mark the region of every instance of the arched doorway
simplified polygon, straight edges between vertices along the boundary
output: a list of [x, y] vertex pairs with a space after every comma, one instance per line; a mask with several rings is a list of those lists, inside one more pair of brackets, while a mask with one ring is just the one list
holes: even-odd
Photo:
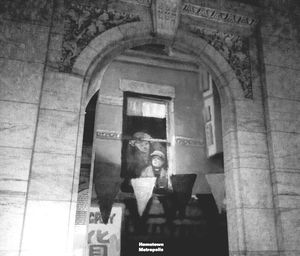
[[[165, 40], [156, 38], [150, 35], [150, 31], [145, 28], [145, 24], [141, 23], [133, 24], [120, 26], [126, 36], [120, 38], [119, 42], [106, 42], [105, 36], [97, 38], [97, 45], [93, 40], [91, 44], [93, 47], [88, 46], [79, 57], [73, 68], [74, 73], [80, 73], [84, 75], [85, 81], [84, 96], [82, 100], [82, 108], [100, 87], [103, 76], [107, 68], [109, 63], [125, 49], [148, 43], [157, 44], [165, 44]], [[236, 97], [243, 97], [239, 83], [230, 67], [226, 62], [213, 48], [206, 44], [203, 40], [194, 38], [194, 37], [179, 30], [177, 40], [173, 45], [174, 49], [179, 49], [184, 55], [193, 53], [197, 55], [196, 62], [203, 66], [211, 73], [218, 88], [220, 94], [222, 110], [222, 115], [228, 117], [232, 121], [227, 128], [227, 123], [223, 122], [223, 132], [224, 136], [223, 141], [226, 149], [235, 148], [235, 138], [231, 136], [226, 140], [224, 135], [228, 135], [229, 129], [232, 129], [235, 118], [233, 109], [234, 109], [233, 99]], [[225, 158], [234, 154], [234, 151], [225, 150]], [[111, 33], [112, 36], [115, 33], [119, 34], [120, 30], [111, 29], [113, 30], [104, 33]], [[104, 45], [99, 44], [100, 39], [104, 40]], [[102, 46], [98, 49], [94, 49], [100, 45]], [[227, 168], [225, 164], [225, 173]], [[231, 79], [230, 83], [227, 81]], [[100, 58], [96, 56], [101, 56]]]

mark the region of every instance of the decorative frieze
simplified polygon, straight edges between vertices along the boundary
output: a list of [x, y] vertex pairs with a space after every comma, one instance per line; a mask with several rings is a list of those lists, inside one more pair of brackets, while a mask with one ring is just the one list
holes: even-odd
[[189, 27], [190, 31], [199, 36], [205, 40], [219, 52], [226, 60], [230, 65], [235, 72], [236, 75], [241, 84], [244, 94], [245, 98], [253, 98], [252, 84], [251, 73], [251, 67], [249, 51], [249, 43], [248, 39], [237, 35], [221, 32], [216, 30], [212, 30], [198, 26], [190, 25]]
[[122, 136], [122, 133], [114, 131], [101, 130], [97, 130], [96, 133], [96, 138], [99, 139], [117, 140], [121, 140]]
[[93, 39], [107, 30], [119, 25], [135, 21], [139, 21], [139, 16], [127, 13], [121, 13], [114, 10], [109, 10], [102, 8], [97, 8], [93, 6], [89, 6], [72, 3], [68, 8], [64, 16], [65, 30], [63, 42], [62, 47], [62, 57], [60, 65], [60, 71], [66, 72], [70, 72], [74, 63], [76, 58], [80, 53], [89, 43]]
[[184, 3], [182, 6], [182, 14], [187, 15], [188, 15], [199, 18], [203, 18], [209, 20], [223, 23], [227, 23], [236, 25], [245, 26], [253, 26], [259, 22], [255, 18], [242, 15], [229, 12], [223, 10], [219, 10], [211, 8], [204, 6], [196, 5], [189, 3]]
[[182, 146], [199, 147], [200, 147], [204, 145], [204, 142], [203, 141], [198, 139], [185, 137], [178, 136], [177, 135], [175, 139], [176, 143], [177, 144]]

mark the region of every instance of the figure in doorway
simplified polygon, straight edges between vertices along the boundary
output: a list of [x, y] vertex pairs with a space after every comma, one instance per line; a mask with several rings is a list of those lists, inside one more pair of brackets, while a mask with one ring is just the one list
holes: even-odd
[[155, 177], [157, 178], [156, 183], [154, 190], [155, 193], [166, 192], [171, 188], [169, 180], [168, 172], [165, 168], [166, 158], [165, 160], [165, 155], [162, 151], [156, 150], [155, 151], [151, 153], [151, 165], [150, 165], [142, 171], [141, 176], [142, 177]]

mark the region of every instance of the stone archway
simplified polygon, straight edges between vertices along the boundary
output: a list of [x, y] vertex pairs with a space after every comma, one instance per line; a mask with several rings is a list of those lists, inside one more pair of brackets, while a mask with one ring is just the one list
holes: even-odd
[[[243, 139], [239, 133], [239, 117], [244, 114], [238, 107], [239, 102], [245, 101], [241, 86], [233, 70], [223, 57], [211, 46], [205, 41], [185, 31], [179, 30], [172, 42], [165, 39], [153, 36], [153, 32], [152, 28], [149, 24], [141, 22], [136, 22], [123, 25], [116, 27], [105, 32], [90, 42], [90, 43], [82, 52], [77, 59], [72, 69], [72, 73], [83, 77], [83, 91], [81, 103], [81, 113], [83, 113], [86, 105], [89, 100], [100, 87], [100, 82], [107, 67], [112, 60], [126, 49], [149, 43], [164, 44], [170, 45], [174, 48], [197, 57], [200, 65], [204, 66], [212, 75], [217, 85], [221, 100], [223, 126], [223, 137], [226, 185], [228, 220], [229, 250], [232, 255], [243, 255], [247, 251], [266, 251], [264, 244], [267, 241], [269, 247], [276, 249], [275, 240], [272, 236], [275, 234], [274, 225], [269, 227], [271, 234], [264, 234], [263, 239], [253, 236], [251, 211], [249, 211], [248, 199], [243, 190], [244, 178], [241, 172], [249, 166], [243, 166], [243, 155], [248, 148], [244, 147], [243, 143]], [[267, 207], [260, 211], [256, 209], [259, 207], [253, 205], [250, 209], [256, 216], [259, 219], [257, 225], [261, 223], [267, 223], [273, 212]], [[248, 139], [259, 140], [261, 135], [254, 135]], [[259, 194], [254, 194], [254, 200], [258, 200]], [[82, 132], [78, 137], [78, 141], [82, 141]], [[81, 118], [81, 127], [85, 118]], [[255, 146], [250, 149], [255, 150]], [[245, 104], [254, 104], [249, 102]], [[272, 189], [267, 186], [266, 189]]]

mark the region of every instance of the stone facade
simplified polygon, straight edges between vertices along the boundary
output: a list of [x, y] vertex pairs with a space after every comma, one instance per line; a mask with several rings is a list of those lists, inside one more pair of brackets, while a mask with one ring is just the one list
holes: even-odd
[[[253, 6], [245, 4], [241, 1], [212, 1], [198, 0], [182, 1], [182, 9], [175, 19], [178, 25], [171, 40], [163, 34], [155, 34], [152, 21], [154, 1], [129, 0], [111, 1], [82, 0], [70, 1], [65, 0], [11, 1], [5, 0], [0, 3], [0, 170], [0, 225], [3, 234], [0, 239], [0, 256], [73, 255], [73, 239], [83, 132], [85, 108], [90, 98], [99, 88], [99, 82], [108, 64], [126, 49], [145, 44], [166, 44], [170, 49], [190, 56], [209, 71], [215, 80], [221, 97], [227, 213], [230, 256], [300, 256], [300, 238], [299, 220], [300, 212], [299, 125], [300, 99], [299, 82], [300, 58], [299, 3], [295, 1], [251, 1]], [[182, 140], [178, 143], [189, 143]]]

